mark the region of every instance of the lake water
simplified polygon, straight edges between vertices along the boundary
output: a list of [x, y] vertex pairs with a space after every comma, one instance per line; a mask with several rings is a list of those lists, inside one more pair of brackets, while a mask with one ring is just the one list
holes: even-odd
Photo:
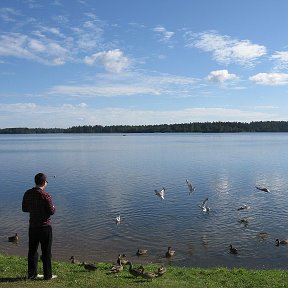
[[[34, 185], [34, 175], [39, 172], [47, 173], [49, 183], [47, 189], [51, 194], [56, 208], [56, 214], [52, 216], [54, 237], [53, 248], [53, 258], [67, 261], [72, 254], [81, 261], [86, 260], [98, 262], [115, 262], [118, 253], [125, 253], [134, 263], [153, 262], [182, 266], [199, 267], [221, 266], [232, 267], [263, 268], [286, 268], [288, 260], [288, 245], [275, 246], [275, 238], [288, 239], [288, 152], [288, 133], [251, 133], [242, 134], [87, 134], [0, 135], [0, 198], [1, 228], [0, 253], [26, 255], [28, 244], [28, 214], [21, 211], [22, 194]], [[16, 232], [20, 235], [20, 241], [17, 246], [8, 242], [7, 238]], [[203, 213], [198, 206], [207, 197], [211, 212]], [[165, 200], [161, 200], [153, 191], [166, 187]], [[176, 252], [175, 256], [167, 261], [165, 255], [168, 245]], [[135, 254], [138, 248], [148, 249], [148, 255], [138, 258]], [[196, 188], [190, 195], [185, 180], [190, 180]], [[234, 256], [229, 253], [229, 244], [237, 247], [239, 254]], [[255, 185], [268, 187], [272, 193], [266, 193], [256, 189]], [[116, 226], [114, 220], [120, 214], [123, 221]], [[249, 205], [251, 209], [237, 210], [243, 204]], [[240, 223], [244, 217], [249, 223]]]

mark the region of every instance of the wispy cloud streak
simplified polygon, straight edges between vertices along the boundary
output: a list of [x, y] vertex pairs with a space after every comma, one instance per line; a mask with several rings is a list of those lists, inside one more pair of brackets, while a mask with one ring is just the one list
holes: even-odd
[[185, 37], [187, 47], [196, 48], [200, 49], [206, 52], [211, 52], [215, 60], [220, 63], [228, 65], [233, 63], [241, 65], [250, 67], [255, 65], [256, 61], [267, 53], [265, 46], [251, 43], [249, 40], [238, 40], [226, 35], [221, 35], [216, 32], [212, 31], [213, 32], [206, 32], [198, 33], [186, 32]]

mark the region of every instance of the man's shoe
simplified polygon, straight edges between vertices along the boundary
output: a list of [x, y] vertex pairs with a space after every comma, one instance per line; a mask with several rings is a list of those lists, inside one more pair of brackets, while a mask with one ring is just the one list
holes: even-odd
[[52, 275], [52, 277], [50, 278], [44, 278], [44, 280], [51, 280], [57, 278], [57, 275]]
[[44, 277], [45, 276], [41, 274], [37, 274], [36, 279], [43, 279]]
[[43, 279], [44, 277], [45, 276], [41, 274], [37, 274], [36, 279]]
[[35, 276], [31, 276], [29, 277], [28, 275], [28, 279], [32, 280], [43, 279], [44, 277], [44, 275], [38, 274]]

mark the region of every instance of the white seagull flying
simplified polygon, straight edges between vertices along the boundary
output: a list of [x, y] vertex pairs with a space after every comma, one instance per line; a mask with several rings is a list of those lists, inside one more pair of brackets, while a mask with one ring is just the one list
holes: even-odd
[[210, 211], [210, 207], [207, 206], [208, 198], [206, 198], [202, 203], [202, 204], [198, 206], [202, 209], [203, 212], [209, 212]]
[[163, 201], [165, 198], [164, 199], [165, 195], [165, 188], [163, 187], [161, 191], [153, 190], [155, 191], [155, 195], [156, 195], [162, 199]]

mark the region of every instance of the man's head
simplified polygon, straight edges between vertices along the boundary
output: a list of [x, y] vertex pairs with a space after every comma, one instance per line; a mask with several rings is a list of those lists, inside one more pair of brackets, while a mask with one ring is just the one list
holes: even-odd
[[35, 184], [38, 186], [44, 186], [47, 182], [48, 184], [47, 177], [46, 175], [42, 173], [39, 173], [35, 175]]

